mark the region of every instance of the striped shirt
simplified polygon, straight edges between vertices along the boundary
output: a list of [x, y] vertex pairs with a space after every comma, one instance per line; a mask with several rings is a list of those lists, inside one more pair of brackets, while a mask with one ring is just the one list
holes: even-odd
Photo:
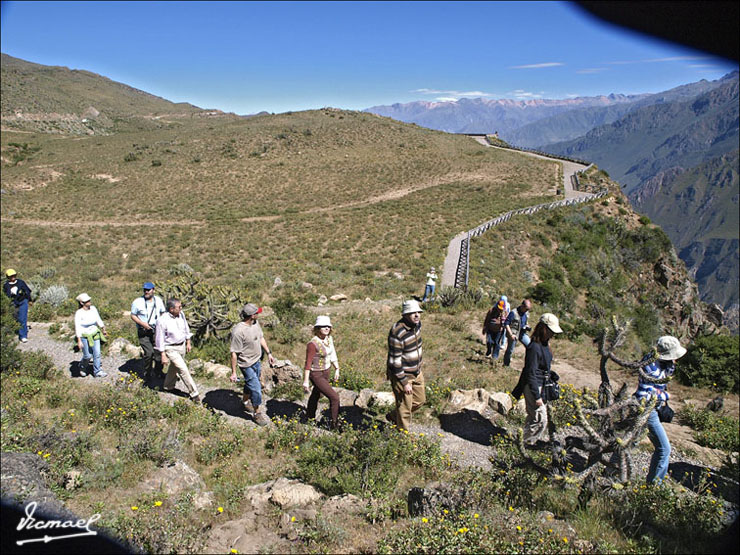
[[[660, 403], [669, 401], [669, 395], [666, 389], [666, 384], [657, 384], [646, 380], [640, 375], [637, 390], [634, 395], [638, 400], [649, 399], [656, 397]], [[643, 372], [649, 376], [657, 380], [662, 380], [673, 375], [675, 371], [675, 364], [671, 361], [656, 360], [642, 367]], [[646, 355], [645, 360], [651, 355]]]
[[388, 336], [388, 349], [387, 372], [389, 378], [394, 377], [400, 381], [404, 387], [408, 382], [410, 377], [417, 377], [421, 369], [422, 357], [421, 323], [413, 328], [405, 320], [401, 318], [391, 329]]

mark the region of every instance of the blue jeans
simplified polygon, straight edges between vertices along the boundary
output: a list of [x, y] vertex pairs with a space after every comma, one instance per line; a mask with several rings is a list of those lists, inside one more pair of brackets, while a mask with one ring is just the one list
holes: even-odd
[[20, 326], [18, 334], [19, 334], [19, 339], [27, 338], [28, 332], [27, 324], [28, 306], [28, 299], [24, 299], [20, 305], [15, 306], [15, 319], [19, 322]]
[[[489, 332], [486, 332], [486, 356], [491, 355], [493, 351], [494, 347], [495, 341], [494, 335]], [[496, 334], [497, 338], [498, 334]]]
[[253, 408], [256, 409], [262, 402], [262, 392], [260, 379], [261, 371], [261, 362], [259, 361], [248, 367], [239, 367], [244, 377], [245, 382], [243, 391], [245, 396], [249, 393]]
[[423, 303], [429, 296], [430, 300], [435, 291], [435, 285], [426, 285], [424, 295], [422, 301]]
[[494, 360], [498, 358], [502, 347], [506, 338], [505, 330], [502, 329], [495, 337], [494, 340], [493, 352], [492, 356]]
[[646, 484], [658, 484], [662, 482], [667, 474], [671, 449], [668, 437], [659, 419], [657, 410], [653, 410], [649, 416], [647, 421], [648, 433], [648, 437], [656, 449], [652, 455], [646, 480]]
[[93, 358], [93, 374], [96, 375], [101, 371], [101, 349], [100, 340], [96, 339], [93, 344], [92, 351], [92, 355], [90, 352], [90, 346], [87, 338], [83, 337], [81, 339], [83, 350], [83, 356], [82, 360], [83, 364]]
[[513, 353], [515, 346], [517, 342], [517, 338], [508, 340], [507, 348], [506, 349], [503, 360], [503, 366], [509, 366], [511, 361], [511, 357]]

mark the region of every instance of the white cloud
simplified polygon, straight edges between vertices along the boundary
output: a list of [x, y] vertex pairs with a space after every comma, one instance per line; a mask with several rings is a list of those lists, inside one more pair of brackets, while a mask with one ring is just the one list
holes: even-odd
[[494, 96], [490, 93], [479, 91], [467, 91], [445, 90], [441, 90], [425, 88], [421, 88], [415, 90], [409, 91], [413, 93], [430, 94], [440, 94], [445, 95], [446, 100], [456, 100], [463, 97], [487, 97]]
[[698, 69], [705, 69], [720, 70], [720, 68], [714, 65], [710, 64], [689, 64], [688, 67]]
[[527, 99], [542, 98], [544, 94], [544, 90], [538, 93], [526, 91], [520, 89], [512, 91], [508, 94], [518, 99]]
[[613, 65], [640, 64], [638, 63], [656, 63], [680, 61], [698, 61], [707, 60], [711, 58], [704, 56], [676, 56], [672, 57], [659, 58], [640, 60], [618, 61], [612, 61], [607, 63]]
[[509, 69], [535, 69], [553, 67], [559, 66], [563, 66], [566, 64], [559, 62], [547, 62], [545, 63], [541, 63], [513, 66], [509, 67]]
[[606, 70], [608, 68], [583, 68], [585, 69], [577, 70], [576, 73], [579, 74], [594, 74], [599, 73]]

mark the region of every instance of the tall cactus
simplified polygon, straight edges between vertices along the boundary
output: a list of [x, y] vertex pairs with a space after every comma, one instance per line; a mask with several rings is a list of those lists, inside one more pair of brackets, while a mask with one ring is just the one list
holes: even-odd
[[238, 320], [238, 310], [245, 302], [241, 294], [225, 286], [215, 286], [209, 283], [203, 283], [200, 277], [190, 272], [181, 275], [175, 280], [165, 283], [161, 289], [166, 298], [176, 298], [180, 299], [186, 312], [189, 324], [193, 332], [194, 344], [199, 345], [211, 338], [222, 339]]

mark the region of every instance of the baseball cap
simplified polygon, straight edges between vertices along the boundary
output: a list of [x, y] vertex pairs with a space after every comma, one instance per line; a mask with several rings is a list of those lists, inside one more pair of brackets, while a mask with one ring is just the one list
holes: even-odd
[[562, 330], [559, 325], [559, 320], [554, 314], [550, 313], [545, 313], [540, 317], [540, 322], [544, 324], [554, 333], [562, 333]]

